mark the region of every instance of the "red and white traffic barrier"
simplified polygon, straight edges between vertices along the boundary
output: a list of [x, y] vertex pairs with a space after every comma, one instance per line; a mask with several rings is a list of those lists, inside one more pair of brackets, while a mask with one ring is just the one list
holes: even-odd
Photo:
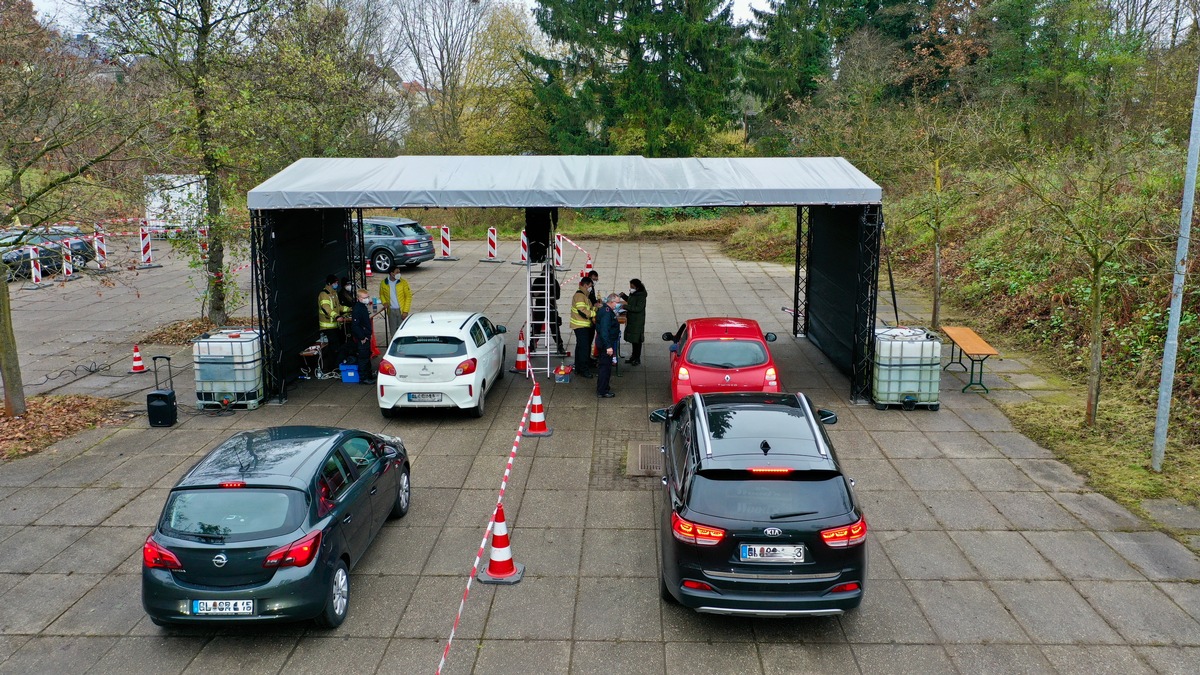
[[525, 265], [528, 261], [528, 243], [526, 230], [525, 232], [524, 228], [521, 232], [520, 247], [520, 256], [519, 260], [511, 263], [515, 265]]
[[487, 257], [480, 260], [481, 262], [498, 263], [505, 262], [497, 257], [497, 231], [495, 227], [488, 227], [487, 252]]
[[440, 256], [434, 259], [440, 261], [455, 261], [460, 259], [451, 255], [451, 239], [449, 226], [444, 225], [440, 227], [441, 233], [441, 251]]
[[30, 280], [33, 285], [38, 286], [43, 283], [41, 265], [39, 258], [39, 251], [37, 246], [29, 246], [28, 248], [30, 255]]
[[563, 252], [562, 243], [563, 235], [556, 233], [555, 238], [553, 264], [555, 269], [559, 270], [563, 270]]
[[62, 264], [61, 273], [63, 282], [81, 278], [75, 274], [73, 258], [72, 242], [77, 240], [73, 239], [68, 239], [60, 242], [60, 249], [62, 253]]
[[151, 242], [151, 228], [143, 226], [140, 230], [141, 263], [136, 267], [139, 269], [148, 269], [162, 266], [153, 262]]
[[459, 605], [458, 610], [436, 671], [437, 675], [441, 675], [446, 664], [453, 640], [460, 623], [463, 612], [473, 583], [476, 577], [488, 540], [496, 526], [497, 514], [501, 507], [508, 483], [512, 473], [512, 468], [530, 412], [535, 392], [531, 392], [521, 418], [503, 476], [496, 506], [486, 528], [463, 593]]
[[105, 236], [103, 228], [98, 224], [95, 227], [94, 244], [95, 254], [98, 267], [102, 270], [106, 269], [107, 263], [107, 249], [105, 241]]

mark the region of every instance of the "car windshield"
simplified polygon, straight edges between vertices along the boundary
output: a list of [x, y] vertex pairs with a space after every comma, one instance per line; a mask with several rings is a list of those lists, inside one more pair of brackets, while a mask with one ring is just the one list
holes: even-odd
[[733, 339], [719, 339], [717, 340], [696, 340], [689, 346], [686, 357], [688, 362], [698, 365], [722, 368], [742, 368], [765, 364], [769, 356], [764, 345], [758, 341]]
[[161, 522], [161, 530], [173, 536], [194, 539], [233, 542], [277, 536], [295, 530], [303, 519], [306, 502], [303, 494], [297, 490], [263, 488], [177, 489], [168, 499]]
[[462, 356], [467, 353], [464, 341], [456, 337], [448, 336], [410, 336], [398, 336], [392, 343], [388, 352], [389, 356], [405, 358], [437, 358]]
[[748, 477], [745, 471], [714, 471], [697, 474], [689, 490], [688, 508], [697, 512], [722, 518], [760, 522], [816, 519], [844, 514], [853, 507], [842, 475], [827, 471], [798, 472], [785, 479]]

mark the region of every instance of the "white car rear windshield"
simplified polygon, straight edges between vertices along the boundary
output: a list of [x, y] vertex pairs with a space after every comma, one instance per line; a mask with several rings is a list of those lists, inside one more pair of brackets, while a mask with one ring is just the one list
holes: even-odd
[[404, 358], [438, 358], [462, 356], [466, 355], [466, 346], [463, 340], [449, 336], [401, 336], [393, 340], [388, 352], [389, 356]]

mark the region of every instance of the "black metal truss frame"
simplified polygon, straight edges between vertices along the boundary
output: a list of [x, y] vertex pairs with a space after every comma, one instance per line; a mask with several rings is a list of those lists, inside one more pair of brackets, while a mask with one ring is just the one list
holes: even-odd
[[794, 277], [795, 281], [792, 307], [793, 323], [792, 333], [794, 337], [805, 337], [808, 332], [808, 313], [809, 305], [807, 272], [808, 264], [808, 256], [812, 246], [809, 207], [800, 205], [797, 209]]
[[250, 242], [252, 266], [252, 295], [258, 304], [258, 329], [260, 345], [260, 353], [270, 358], [264, 365], [264, 388], [267, 393], [275, 396], [278, 404], [286, 401], [286, 382], [283, 376], [282, 352], [275, 344], [276, 332], [272, 324], [270, 297], [276, 292], [273, 286], [277, 256], [274, 247], [267, 245], [266, 234], [271, 216], [261, 211], [256, 210], [251, 212]]
[[882, 204], [864, 206], [859, 220], [858, 283], [855, 313], [850, 401], [857, 403], [868, 402], [871, 397], [871, 370], [874, 357], [874, 337], [879, 277], [879, 260], [883, 229]]
[[363, 225], [362, 209], [355, 209], [349, 220], [346, 232], [347, 259], [350, 263], [350, 276], [352, 281], [357, 289], [367, 289], [366, 268], [367, 263]]

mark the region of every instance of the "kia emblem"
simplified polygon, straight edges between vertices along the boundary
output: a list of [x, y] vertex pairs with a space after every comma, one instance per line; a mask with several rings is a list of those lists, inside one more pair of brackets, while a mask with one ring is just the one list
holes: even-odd
[[212, 561], [214, 565], [218, 568], [222, 567], [226, 564], [228, 559], [226, 555], [222, 553], [215, 555]]
[[766, 536], [775, 537], [782, 535], [782, 531], [780, 528], [771, 527], [765, 528], [763, 532]]

